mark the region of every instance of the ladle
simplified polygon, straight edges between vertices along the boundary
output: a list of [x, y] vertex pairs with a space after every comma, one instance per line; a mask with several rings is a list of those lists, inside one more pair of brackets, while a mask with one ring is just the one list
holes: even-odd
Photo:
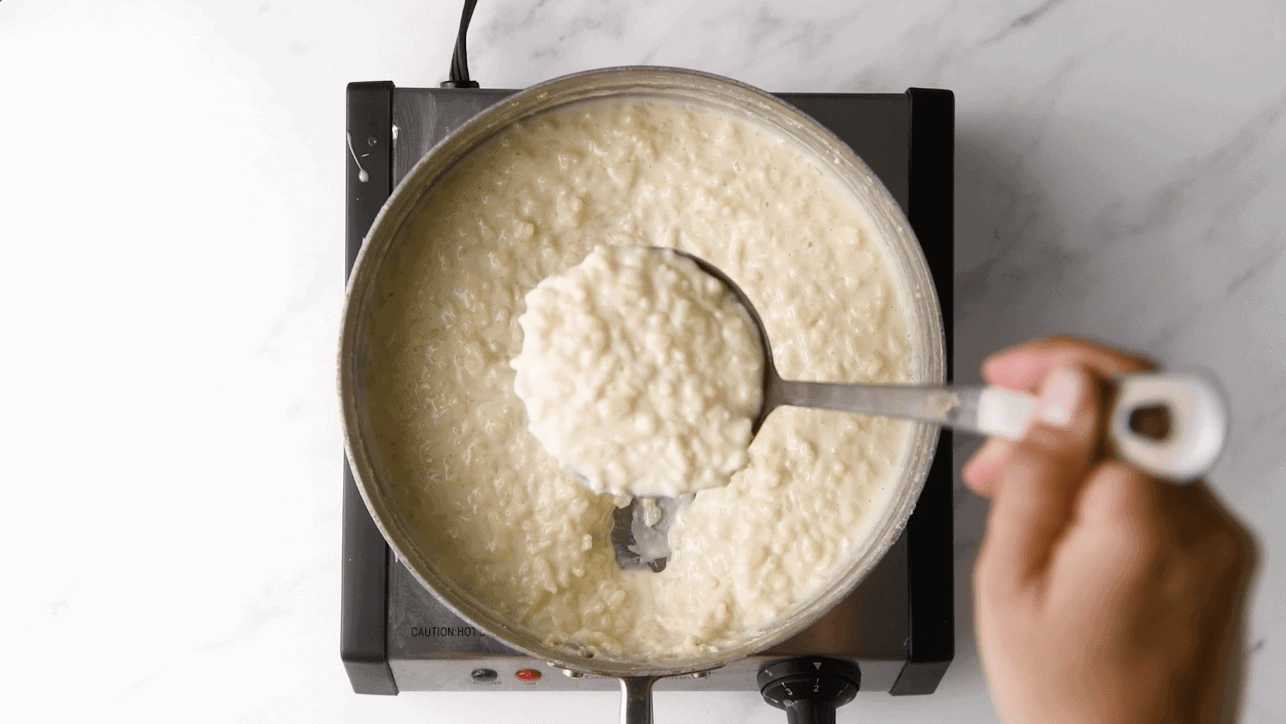
[[[988, 385], [905, 386], [783, 380], [776, 371], [767, 334], [758, 312], [740, 287], [718, 267], [690, 253], [674, 250], [696, 263], [700, 269], [721, 281], [744, 308], [756, 332], [764, 355], [763, 402], [751, 428], [756, 435], [771, 412], [781, 406], [808, 407], [916, 420], [975, 434], [1014, 440], [1022, 438], [1035, 411], [1036, 397], [1029, 393]], [[1209, 373], [1191, 370], [1179, 372], [1125, 374], [1112, 379], [1107, 402], [1106, 453], [1158, 478], [1178, 484], [1193, 482], [1209, 472], [1223, 450], [1227, 434], [1228, 416], [1224, 393]], [[669, 551], [663, 540], [676, 511], [683, 506], [674, 499], [656, 498], [661, 516], [645, 516], [641, 498], [616, 512], [612, 536], [621, 568], [662, 570]]]

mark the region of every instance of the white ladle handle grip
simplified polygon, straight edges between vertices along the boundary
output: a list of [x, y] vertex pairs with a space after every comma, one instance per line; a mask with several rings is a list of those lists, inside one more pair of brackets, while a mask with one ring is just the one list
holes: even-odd
[[[1171, 372], [1167, 373], [1137, 373], [1114, 378], [1106, 434], [1110, 454], [1152, 475], [1178, 483], [1192, 482], [1202, 477], [1213, 467], [1224, 447], [1228, 428], [1228, 411], [1223, 392], [1211, 376], [1197, 372]], [[1036, 410], [1036, 397], [1028, 393], [996, 387], [982, 387], [977, 400], [977, 431], [983, 434], [1015, 440], [1023, 436]], [[1137, 411], [1163, 407], [1168, 429], [1159, 439], [1137, 432], [1132, 425], [1132, 417]]]

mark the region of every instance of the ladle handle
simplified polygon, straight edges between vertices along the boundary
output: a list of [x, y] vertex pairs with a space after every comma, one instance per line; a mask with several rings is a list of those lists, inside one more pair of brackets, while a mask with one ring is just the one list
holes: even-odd
[[[1159, 373], [1138, 373], [1114, 377], [1107, 407], [1106, 452], [1154, 476], [1180, 484], [1198, 480], [1213, 467], [1225, 445], [1229, 421], [1225, 396], [1213, 377], [1200, 371]], [[781, 381], [774, 386], [766, 406], [791, 405], [914, 419], [948, 426], [964, 431], [1014, 440], [1022, 438], [1036, 410], [1036, 397], [1028, 393], [991, 386], [961, 386], [938, 388]]]
[[[1199, 479], [1213, 467], [1225, 445], [1229, 418], [1224, 394], [1212, 376], [1195, 371], [1165, 373], [1136, 373], [1113, 378], [1108, 404], [1107, 441], [1110, 454], [1154, 476], [1178, 483], [1187, 483]], [[952, 426], [1006, 439], [1021, 439], [1036, 409], [1036, 398], [1032, 394], [995, 387], [956, 388], [960, 404]]]
[[657, 679], [652, 677], [620, 677], [622, 693], [621, 718], [621, 724], [652, 724], [652, 687]]

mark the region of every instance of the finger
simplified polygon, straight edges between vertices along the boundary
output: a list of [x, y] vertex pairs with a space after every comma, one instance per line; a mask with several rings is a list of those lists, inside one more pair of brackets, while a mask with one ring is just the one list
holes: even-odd
[[1086, 484], [1077, 503], [1078, 524], [1103, 531], [1128, 530], [1138, 533], [1146, 532], [1153, 534], [1163, 519], [1162, 502], [1167, 484], [1156, 481], [1140, 471], [1118, 461], [1109, 460], [1098, 465]]
[[1212, 489], [1203, 482], [1180, 486], [1157, 481], [1157, 497], [1164, 520], [1168, 521], [1172, 537], [1189, 552], [1205, 562], [1209, 569], [1240, 572], [1253, 567], [1255, 552], [1254, 538], [1231, 510], [1222, 503]]
[[1054, 367], [1073, 365], [1082, 367], [1106, 378], [1130, 372], [1156, 369], [1157, 365], [1144, 356], [1112, 349], [1087, 340], [1064, 336], [1055, 336], [1040, 339], [993, 354], [984, 360], [982, 368], [984, 378], [990, 383], [1013, 389], [1033, 391]]
[[1093, 461], [1097, 457], [1101, 422], [1099, 410], [1103, 398], [1098, 379], [1084, 368], [1072, 365], [1056, 367], [1043, 383], [1032, 424], [1023, 440], [1015, 445], [1003, 465], [995, 491], [982, 555], [998, 584], [1020, 587], [1030, 583], [1042, 574], [1056, 544], [1071, 519], [1076, 498]]
[[1076, 536], [1090, 543], [1104, 559], [1109, 560], [1120, 581], [1146, 581], [1160, 600], [1178, 601], [1196, 595], [1205, 575], [1196, 557], [1181, 540], [1182, 530], [1194, 523], [1178, 510], [1167, 510], [1166, 496], [1174, 488], [1118, 461], [1106, 461], [1096, 466], [1088, 478], [1076, 505]]
[[1079, 523], [1099, 535], [1124, 535], [1132, 539], [1145, 533], [1194, 553], [1225, 546], [1242, 529], [1204, 483], [1179, 486], [1154, 478], [1120, 461], [1108, 460], [1101, 463], [1081, 494], [1076, 513]]
[[993, 497], [998, 483], [999, 475], [1014, 446], [1013, 442], [1000, 438], [989, 438], [962, 468], [961, 477], [969, 488], [977, 494], [986, 497]]

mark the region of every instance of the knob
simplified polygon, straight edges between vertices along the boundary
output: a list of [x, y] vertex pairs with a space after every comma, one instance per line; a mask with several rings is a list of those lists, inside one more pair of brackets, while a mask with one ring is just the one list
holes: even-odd
[[770, 705], [786, 710], [789, 724], [834, 724], [836, 720], [836, 708], [852, 701], [860, 687], [860, 671], [856, 663], [844, 660], [822, 657], [802, 657], [771, 662], [762, 667], [757, 678], [762, 696]]

